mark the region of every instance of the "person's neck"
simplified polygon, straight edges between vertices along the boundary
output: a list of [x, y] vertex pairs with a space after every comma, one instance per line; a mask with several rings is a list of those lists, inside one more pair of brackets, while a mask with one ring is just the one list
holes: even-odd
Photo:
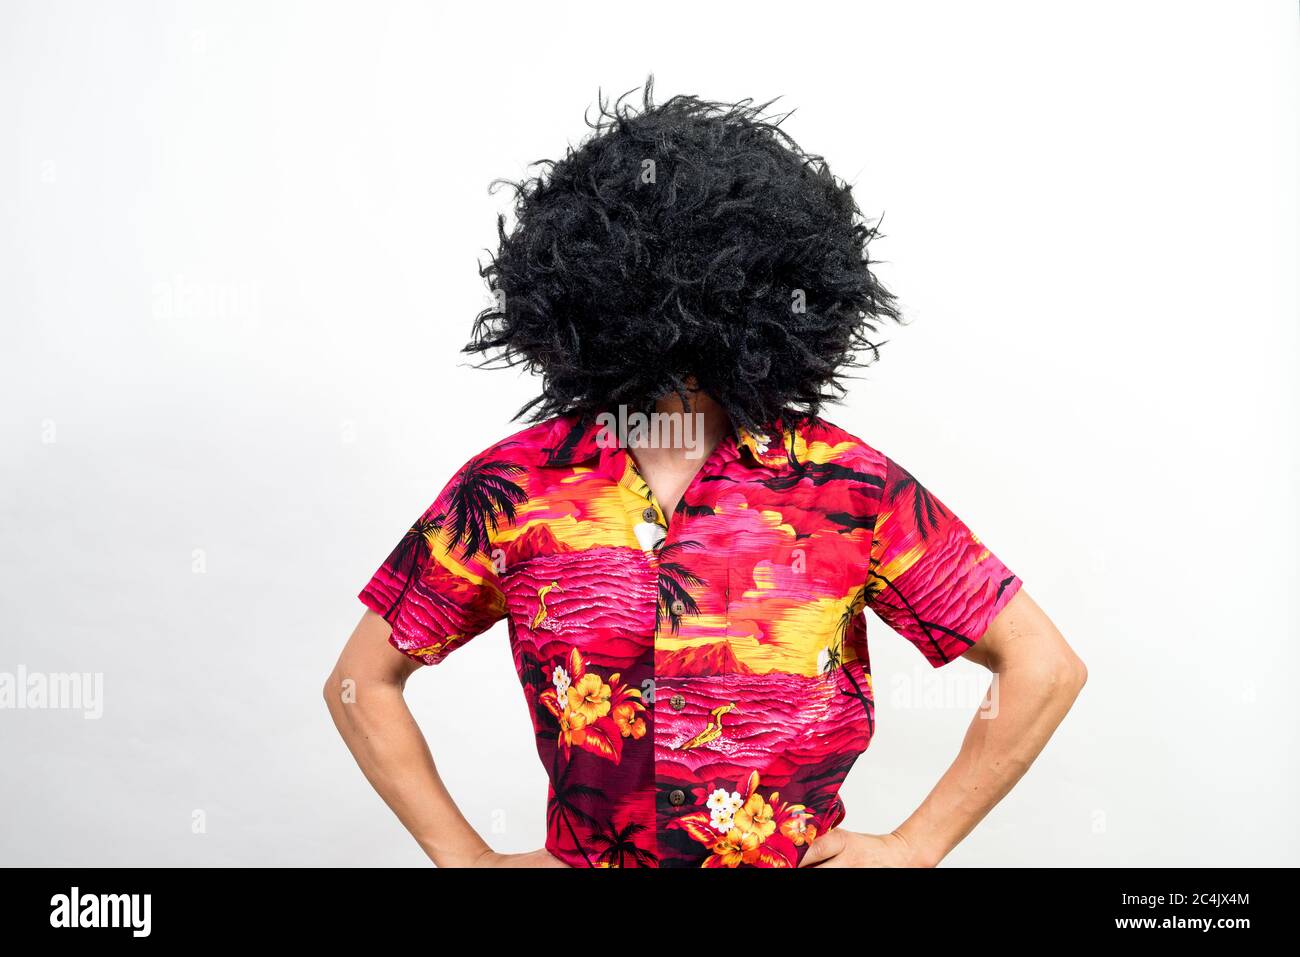
[[723, 407], [702, 391], [689, 391], [685, 409], [681, 397], [674, 393], [656, 401], [655, 415], [672, 415], [683, 418], [679, 428], [658, 429], [660, 439], [666, 432], [674, 439], [667, 443], [660, 441], [636, 445], [628, 450], [665, 515], [672, 515], [695, 476], [726, 435], [731, 426], [730, 418]]
[[696, 390], [687, 391], [685, 409], [681, 395], [671, 393], [657, 400], [653, 411], [656, 416], [674, 416], [680, 421], [674, 422], [667, 420], [653, 423], [649, 433], [631, 437], [631, 446], [636, 449], [638, 460], [642, 462], [656, 461], [664, 464], [698, 462], [710, 454], [732, 427], [730, 418], [725, 409], [706, 393]]
[[706, 454], [718, 444], [731, 427], [731, 421], [724, 407], [702, 390], [694, 389], [687, 392], [685, 409], [682, 397], [674, 392], [657, 400], [655, 409], [656, 413], [690, 416], [690, 434], [697, 445], [701, 446]]

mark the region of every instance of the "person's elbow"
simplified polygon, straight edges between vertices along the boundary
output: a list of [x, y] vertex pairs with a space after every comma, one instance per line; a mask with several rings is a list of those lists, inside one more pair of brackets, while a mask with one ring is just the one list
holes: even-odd
[[331, 714], [337, 719], [343, 711], [342, 707], [348, 690], [349, 682], [344, 677], [337, 664], [331, 671], [324, 683], [322, 689], [322, 695], [327, 708]]
[[1088, 674], [1087, 667], [1080, 656], [1067, 646], [1050, 656], [1040, 667], [1039, 672], [1048, 696], [1063, 702], [1068, 706], [1076, 699], [1087, 682]]
[[407, 679], [420, 665], [405, 656], [380, 654], [377, 661], [369, 657], [350, 654], [346, 649], [324, 682], [322, 693], [326, 706], [340, 728], [345, 724], [354, 728], [364, 728], [383, 722], [393, 701], [403, 697]]
[[1044, 707], [1069, 709], [1086, 683], [1088, 675], [1087, 666], [1076, 652], [1062, 639], [1055, 642], [1034, 644], [1018, 642], [1010, 643], [988, 661], [989, 668], [1006, 680], [1014, 679], [1017, 686], [1023, 688]]
[[419, 663], [398, 650], [390, 643], [391, 628], [383, 618], [367, 609], [340, 653], [322, 688], [322, 694], [329, 711], [340, 725], [345, 719], [354, 723], [360, 720], [361, 712], [373, 708], [381, 708], [392, 695], [401, 696], [408, 677], [420, 667]]
[[1077, 654], [1072, 653], [1073, 664], [1072, 669], [1072, 679], [1076, 694], [1081, 691], [1087, 682], [1088, 674], [1087, 666]]

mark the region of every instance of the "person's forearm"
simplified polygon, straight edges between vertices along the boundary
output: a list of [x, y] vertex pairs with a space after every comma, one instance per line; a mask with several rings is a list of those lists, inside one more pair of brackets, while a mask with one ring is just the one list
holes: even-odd
[[957, 758], [917, 810], [894, 833], [903, 839], [920, 866], [936, 866], [987, 814], [1006, 795], [1034, 761], [1075, 700], [1084, 683], [1084, 670], [1078, 659], [1067, 655], [1052, 658], [1030, 657], [1023, 661], [1000, 663], [995, 673], [997, 710], [994, 717], [981, 710], [970, 725]]
[[339, 680], [331, 678], [324, 693], [334, 722], [367, 779], [437, 866], [466, 866], [491, 849], [465, 819], [442, 782], [425, 739], [406, 704], [400, 686], [381, 683], [364, 683], [355, 688], [355, 701], [344, 701]]

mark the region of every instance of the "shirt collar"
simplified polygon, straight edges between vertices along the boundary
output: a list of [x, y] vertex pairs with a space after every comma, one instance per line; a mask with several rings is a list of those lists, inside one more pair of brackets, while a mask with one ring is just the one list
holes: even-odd
[[544, 449], [546, 456], [543, 464], [547, 466], [568, 466], [584, 464], [598, 458], [603, 450], [600, 443], [601, 426], [593, 416], [586, 420], [577, 413], [560, 417], [552, 428]]
[[[560, 417], [552, 429], [545, 447], [546, 457], [543, 464], [550, 466], [569, 466], [585, 464], [597, 459], [607, 450], [603, 445], [602, 426], [594, 417], [585, 420], [580, 414]], [[787, 427], [779, 417], [765, 427], [751, 429], [737, 425], [732, 431], [739, 453], [764, 467], [779, 470], [790, 464], [792, 453], [790, 447], [793, 427]]]
[[752, 430], [738, 425], [735, 431], [737, 443], [743, 453], [762, 466], [773, 469], [781, 469], [790, 463], [790, 431], [778, 418], [765, 427]]

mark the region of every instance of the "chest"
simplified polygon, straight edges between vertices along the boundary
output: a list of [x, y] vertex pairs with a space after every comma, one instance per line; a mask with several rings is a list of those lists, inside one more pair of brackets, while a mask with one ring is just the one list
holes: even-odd
[[[532, 487], [509, 534], [501, 536], [501, 578], [515, 645], [543, 660], [574, 646], [591, 661], [626, 670], [634, 665], [652, 675], [729, 675], [781, 673], [812, 676], [855, 652], [861, 627], [861, 593], [867, 571], [870, 537], [866, 504], [847, 487], [826, 488], [810, 477], [772, 473], [723, 456], [704, 463], [692, 474], [649, 474], [625, 453], [616, 468], [580, 470]], [[680, 486], [671, 509], [665, 509], [663, 496], [672, 494]]]

